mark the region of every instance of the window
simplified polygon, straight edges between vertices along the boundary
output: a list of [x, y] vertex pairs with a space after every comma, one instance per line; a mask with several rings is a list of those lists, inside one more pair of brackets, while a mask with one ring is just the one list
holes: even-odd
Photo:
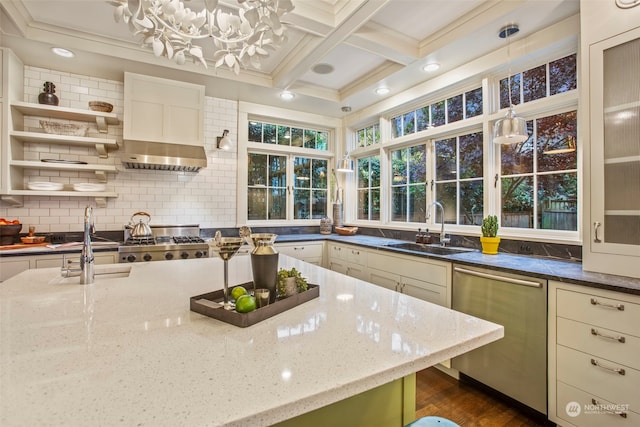
[[[484, 212], [483, 205], [484, 190], [483, 185], [483, 132], [477, 132], [435, 141], [435, 199], [443, 205], [445, 213], [445, 223], [468, 225], [477, 225], [481, 224]], [[442, 222], [441, 218], [436, 217], [435, 222]]]
[[[576, 89], [577, 87], [577, 77], [576, 53], [565, 57], [513, 75], [511, 77], [511, 101], [515, 105], [532, 101]], [[500, 99], [500, 109], [509, 108], [509, 99], [507, 78], [503, 78], [499, 83]]]
[[327, 160], [316, 159], [300, 157], [294, 157], [294, 190], [293, 194], [294, 212], [294, 219], [304, 219], [321, 218], [326, 215], [327, 209], [327, 182], [328, 164]]
[[411, 134], [435, 127], [455, 122], [477, 116], [482, 114], [482, 88], [479, 88], [430, 104], [391, 119], [393, 138]]
[[297, 127], [281, 124], [275, 124], [256, 121], [250, 121], [248, 125], [248, 140], [252, 142], [308, 148], [326, 151], [328, 150], [328, 132], [324, 131]]
[[426, 186], [427, 178], [426, 155], [426, 145], [419, 145], [391, 151], [391, 220], [402, 222], [426, 222]]
[[[327, 215], [328, 203], [328, 184], [329, 162], [328, 143], [329, 131], [286, 124], [249, 120], [247, 124], [248, 153], [247, 184], [247, 219], [256, 221], [273, 220], [307, 220], [318, 219]], [[308, 155], [313, 149], [317, 154]]]
[[253, 220], [276, 219], [286, 219], [286, 187], [287, 185], [286, 156], [263, 154], [249, 153], [248, 182], [248, 219]]
[[379, 124], [375, 124], [370, 126], [356, 131], [356, 138], [358, 147], [366, 147], [380, 142], [380, 135]]
[[357, 159], [357, 218], [360, 220], [380, 220], [380, 156], [374, 156]]
[[507, 227], [577, 231], [577, 155], [576, 150], [577, 116], [576, 110], [564, 113], [538, 118], [527, 123], [530, 139], [520, 144], [501, 146], [501, 196], [502, 203], [501, 226]]
[[[253, 153], [249, 153], [248, 182], [248, 220], [283, 220], [288, 218], [287, 207], [290, 202], [293, 207], [293, 219], [310, 219], [321, 218], [327, 214], [327, 199], [328, 189], [327, 184], [328, 160], [294, 156]], [[294, 170], [290, 172], [287, 165], [291, 161]], [[289, 188], [293, 189], [291, 199], [289, 195]]]

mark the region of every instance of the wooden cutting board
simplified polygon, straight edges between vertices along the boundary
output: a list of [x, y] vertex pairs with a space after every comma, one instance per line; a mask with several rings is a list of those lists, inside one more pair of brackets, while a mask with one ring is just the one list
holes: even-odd
[[0, 246], [0, 250], [22, 249], [41, 246], [45, 246], [50, 244], [50, 242], [43, 242], [41, 243], [36, 243], [28, 244], [18, 243], [10, 245], [2, 245]]

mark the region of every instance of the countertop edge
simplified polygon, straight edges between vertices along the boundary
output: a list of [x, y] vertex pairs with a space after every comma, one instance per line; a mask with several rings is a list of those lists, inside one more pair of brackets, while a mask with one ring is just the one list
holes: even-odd
[[[365, 235], [343, 236], [335, 234], [326, 235], [320, 234], [291, 234], [278, 236], [276, 243], [282, 243], [326, 241], [349, 244], [396, 254], [440, 260], [499, 271], [530, 275], [534, 277], [625, 293], [640, 295], [640, 279], [594, 272], [584, 271], [580, 262], [512, 254], [485, 255], [478, 251], [468, 253], [448, 255], [425, 254], [411, 251], [387, 247], [384, 244], [406, 242], [402, 240]], [[44, 247], [0, 251], [0, 259], [4, 257], [48, 255], [80, 252], [81, 248], [62, 248], [52, 249]], [[93, 252], [104, 252], [117, 250], [117, 246], [95, 246]]]
[[413, 251], [398, 249], [384, 246], [391, 243], [407, 242], [401, 240], [363, 235], [343, 236], [333, 235], [295, 235], [279, 236], [275, 243], [322, 240], [339, 243], [350, 244], [371, 249], [379, 250], [400, 255], [405, 255], [445, 261], [493, 270], [529, 275], [534, 277], [624, 293], [640, 295], [640, 279], [594, 272], [584, 271], [580, 262], [551, 259], [522, 255], [506, 254], [488, 255], [482, 254], [479, 250], [462, 254], [442, 255], [420, 253]]

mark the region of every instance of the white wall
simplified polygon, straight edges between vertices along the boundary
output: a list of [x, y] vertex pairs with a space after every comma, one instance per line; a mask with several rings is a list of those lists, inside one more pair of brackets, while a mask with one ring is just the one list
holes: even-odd
[[[199, 224], [202, 228], [235, 227], [236, 209], [236, 153], [216, 150], [216, 136], [220, 136], [224, 129], [228, 129], [232, 138], [237, 141], [237, 101], [207, 97], [205, 109], [205, 147], [208, 158], [208, 166], [197, 173], [127, 169], [122, 166], [119, 151], [111, 152], [108, 159], [99, 159], [94, 148], [71, 147], [42, 144], [25, 144], [25, 160], [37, 160], [51, 158], [60, 158], [116, 165], [118, 173], [108, 175], [107, 189], [118, 193], [120, 197], [107, 199], [106, 208], [95, 208], [97, 230], [121, 230], [135, 212], [142, 211], [150, 213], [152, 224]], [[87, 76], [25, 66], [24, 101], [35, 103], [45, 81], [52, 81], [56, 86], [56, 94], [60, 100], [59, 106], [86, 109], [88, 100], [104, 100], [114, 105], [114, 111], [122, 121], [123, 111], [123, 82], [92, 78]], [[0, 205], [0, 217], [19, 220], [24, 224], [23, 231], [30, 225], [36, 225], [36, 232], [57, 232], [78, 231], [82, 230], [82, 215], [86, 205], [95, 205], [93, 198], [77, 197], [42, 197], [24, 196], [24, 207], [15, 208]], [[34, 176], [41, 175], [40, 179], [66, 183], [87, 182], [96, 182], [94, 174], [82, 172], [51, 172], [25, 171], [25, 180], [38, 180]], [[108, 138], [115, 138], [122, 147], [122, 125], [109, 127]], [[29, 118], [28, 127], [39, 128], [38, 119]], [[95, 124], [89, 131], [89, 136], [97, 135]]]

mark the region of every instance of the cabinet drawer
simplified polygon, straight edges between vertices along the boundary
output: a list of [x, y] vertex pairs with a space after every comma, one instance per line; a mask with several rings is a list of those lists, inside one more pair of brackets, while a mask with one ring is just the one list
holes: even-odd
[[384, 287], [391, 290], [397, 291], [400, 284], [400, 277], [397, 273], [388, 272], [369, 268], [369, 281], [374, 284]]
[[323, 244], [297, 243], [295, 244], [276, 244], [275, 247], [278, 252], [298, 259], [313, 258], [322, 258], [323, 252]]
[[640, 408], [640, 396], [637, 392], [638, 384], [640, 384], [640, 371], [625, 366], [614, 362], [562, 346], [557, 346], [557, 379], [587, 392], [592, 393], [609, 401], [629, 404], [631, 408]]
[[610, 360], [636, 369], [640, 369], [640, 360], [637, 355], [640, 354], [640, 339], [631, 335], [607, 329], [592, 325], [561, 318], [557, 319], [557, 343], [592, 355]]
[[328, 249], [328, 255], [330, 259], [336, 259], [340, 260], [345, 261], [351, 264], [358, 264], [363, 266], [367, 266], [367, 252], [359, 247], [331, 244], [329, 244]]
[[[640, 425], [640, 415], [629, 410], [627, 402], [610, 402], [571, 386], [561, 382], [557, 382], [557, 399], [556, 404], [557, 415], [564, 420], [573, 425], [584, 427], [634, 427]], [[610, 413], [614, 409], [624, 412], [624, 417], [620, 414]], [[574, 416], [569, 416], [569, 412]]]
[[570, 291], [559, 289], [557, 292], [557, 316], [600, 326], [606, 328], [630, 334], [638, 335], [638, 325], [640, 325], [640, 305], [620, 299], [606, 298], [597, 295]]
[[447, 286], [447, 274], [450, 268], [450, 264], [427, 260], [412, 260], [380, 253], [370, 252], [368, 261], [370, 266], [383, 270], [397, 272], [405, 277], [409, 277], [432, 283], [441, 286]]
[[401, 292], [408, 295], [442, 306], [447, 306], [446, 287], [413, 279], [402, 277]]

